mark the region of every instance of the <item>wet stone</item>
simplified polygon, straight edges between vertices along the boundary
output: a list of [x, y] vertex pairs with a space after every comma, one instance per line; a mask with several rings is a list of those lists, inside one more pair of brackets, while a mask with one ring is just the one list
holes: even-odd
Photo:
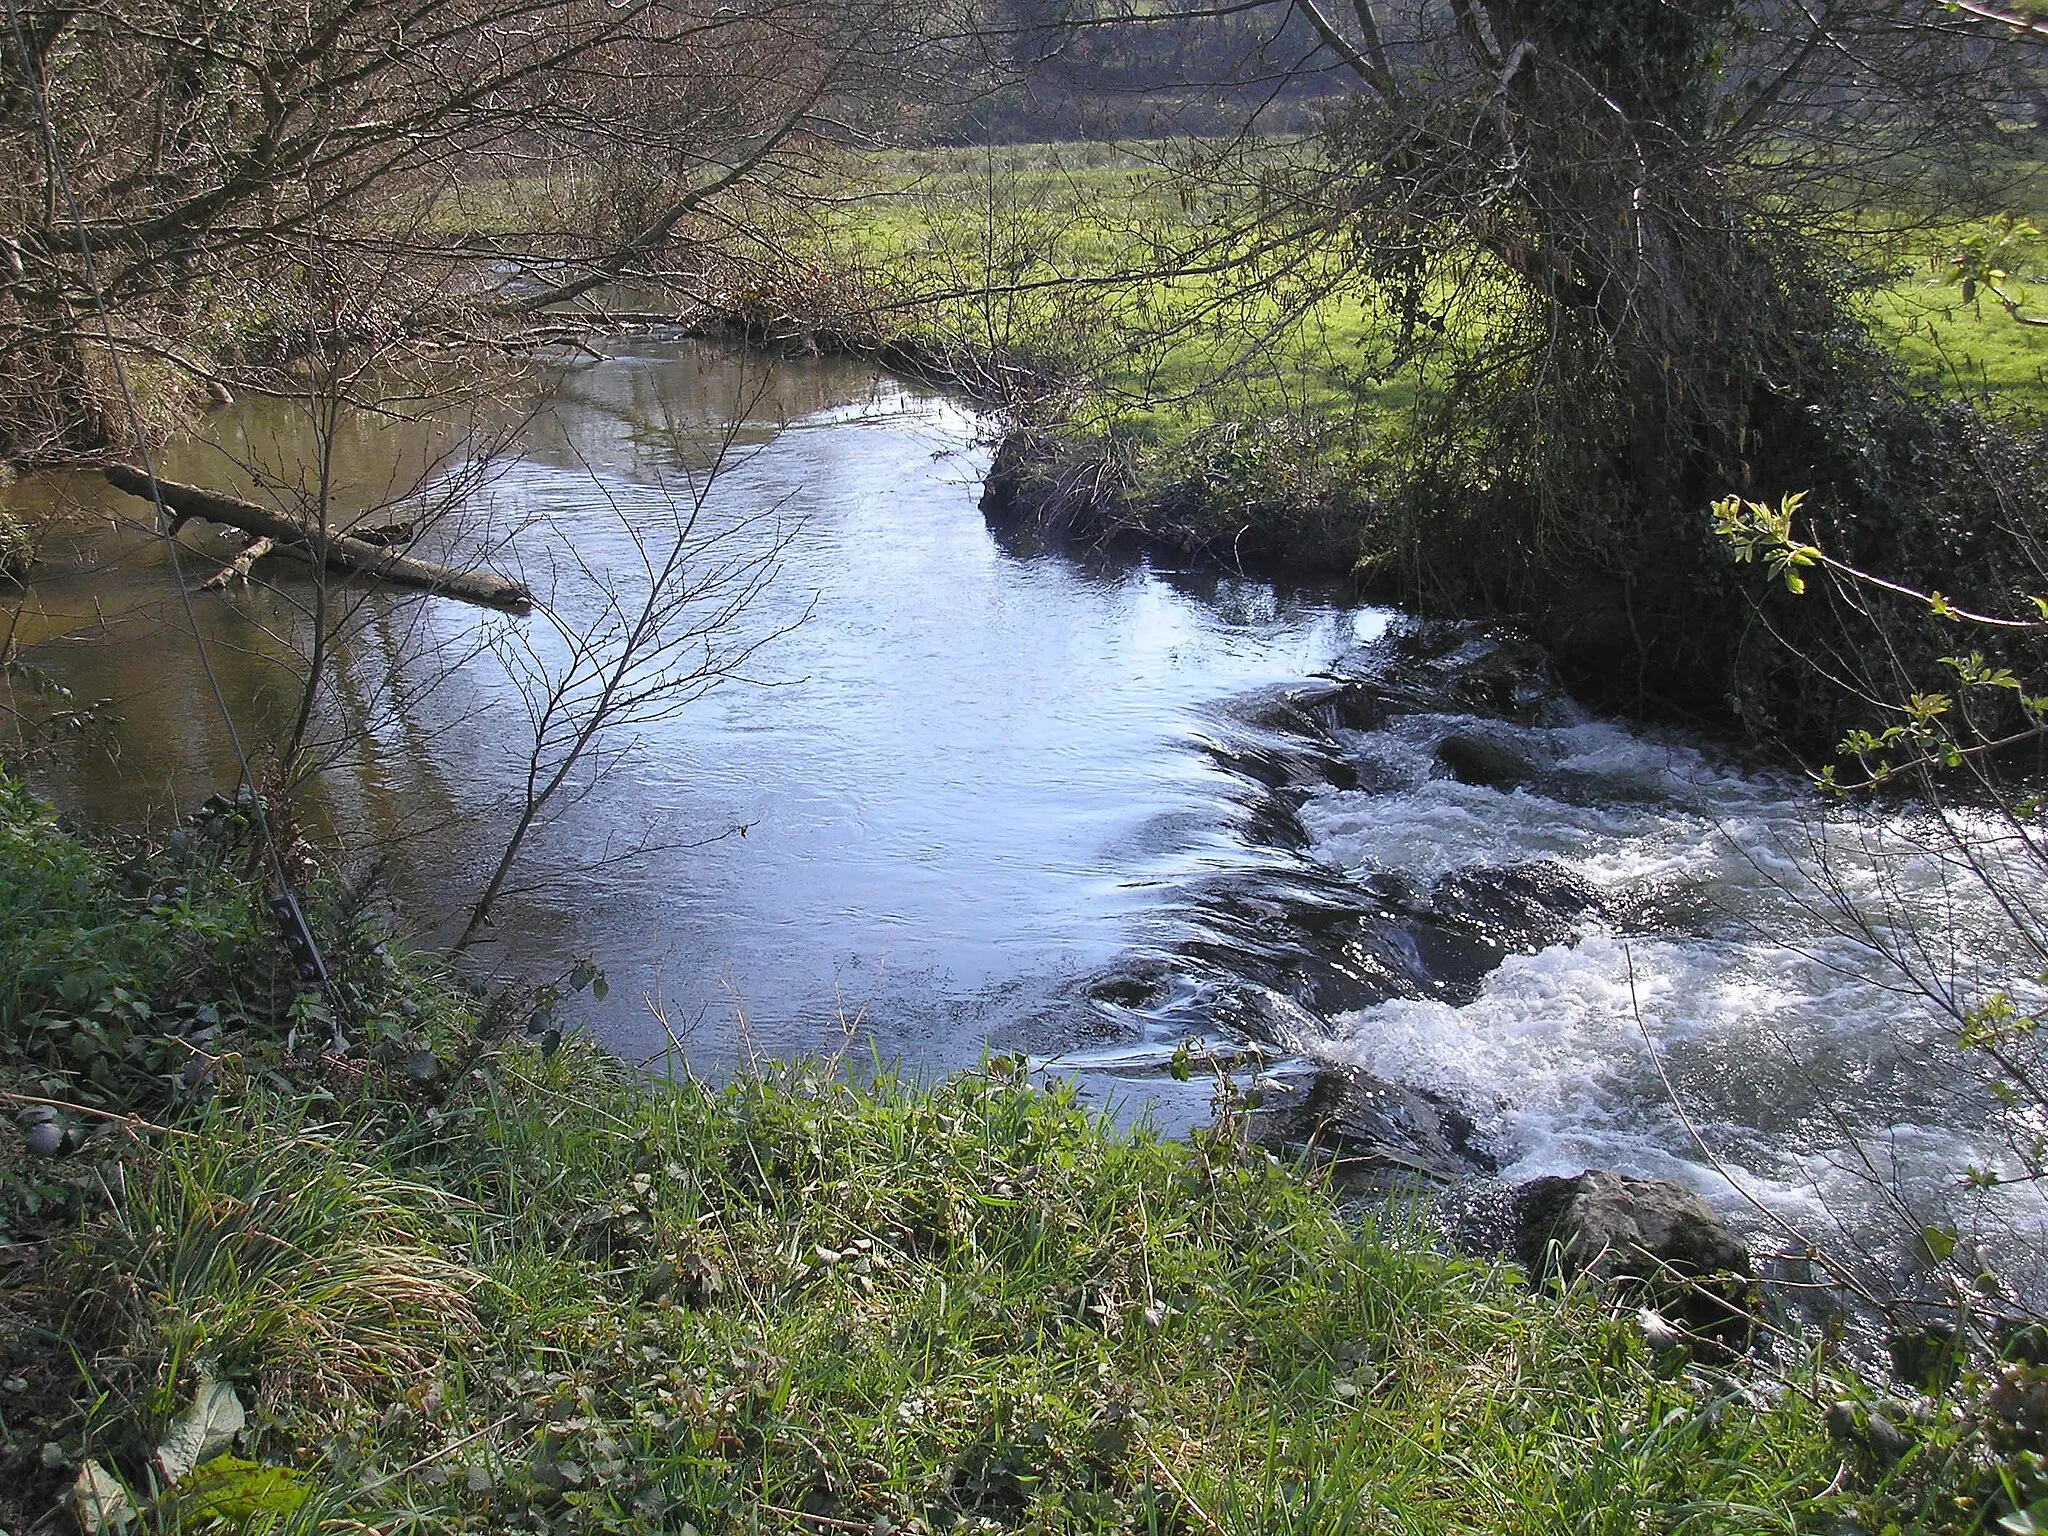
[[1171, 991], [1170, 978], [1165, 967], [1158, 963], [1134, 962], [1119, 966], [1090, 980], [1085, 987], [1085, 994], [1092, 1000], [1124, 1009], [1141, 1009], [1157, 1007], [1167, 999]]
[[1344, 688], [1329, 700], [1337, 719], [1350, 729], [1371, 730], [1399, 714], [1463, 714], [1527, 724], [1547, 723], [1569, 708], [1545, 651], [1509, 627], [1482, 624], [1426, 621], [1403, 625], [1344, 661]]
[[1603, 1170], [1589, 1170], [1577, 1176], [1539, 1178], [1517, 1190], [1517, 1255], [1532, 1275], [1554, 1275], [1567, 1281], [1584, 1275], [1621, 1292], [1642, 1296], [1694, 1335], [1730, 1346], [1746, 1343], [1752, 1325], [1753, 1293], [1751, 1256], [1740, 1238], [1696, 1193], [1670, 1181], [1637, 1178]]
[[1496, 868], [1477, 868], [1460, 871], [1438, 881], [1431, 892], [1430, 908], [1439, 916], [1466, 927], [1512, 951], [1529, 953], [1574, 939], [1586, 919], [1606, 917], [1604, 900], [1593, 886], [1561, 864], [1548, 860]]
[[1253, 1135], [1260, 1144], [1326, 1165], [1336, 1185], [1350, 1193], [1385, 1192], [1414, 1182], [1417, 1177], [1448, 1183], [1495, 1170], [1494, 1161], [1477, 1142], [1473, 1122], [1452, 1101], [1360, 1073], [1323, 1069], [1302, 1085], [1268, 1092], [1253, 1119]]
[[1535, 777], [1535, 769], [1525, 758], [1508, 747], [1484, 737], [1468, 733], [1455, 733], [1445, 738], [1436, 749], [1437, 760], [1452, 777], [1465, 784], [1505, 791], [1519, 787]]

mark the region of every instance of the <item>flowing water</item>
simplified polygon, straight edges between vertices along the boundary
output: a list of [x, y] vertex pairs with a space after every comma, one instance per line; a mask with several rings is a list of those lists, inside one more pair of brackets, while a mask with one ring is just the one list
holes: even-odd
[[[1685, 738], [1630, 730], [1577, 709], [1526, 647], [1469, 626], [1417, 626], [1336, 595], [1120, 557], [1037, 550], [992, 529], [977, 505], [988, 453], [976, 418], [956, 402], [842, 362], [781, 362], [769, 373], [697, 343], [647, 341], [553, 370], [533, 406], [488, 423], [351, 422], [334, 445], [335, 504], [415, 503], [410, 487], [459, 484], [481, 438], [510, 442], [437, 550], [484, 550], [551, 599], [569, 637], [605, 635], [607, 590], [633, 596], [689, 518], [689, 580], [773, 578], [692, 654], [739, 675], [671, 712], [658, 700], [571, 778], [569, 795], [536, 834], [482, 955], [528, 976], [594, 957], [611, 984], [590, 1022], [622, 1054], [650, 1058], [679, 1041], [697, 1070], [840, 1048], [934, 1072], [1017, 1051], [1171, 1127], [1203, 1116], [1212, 1079], [1167, 1071], [1184, 1039], [1265, 1078], [1270, 1100], [1330, 1119], [1381, 1165], [1511, 1179], [1596, 1165], [1686, 1179], [1750, 1225], [1882, 1227], [1894, 1197], [1925, 1211], [1998, 1152], [1983, 1090], [1940, 1015], [1871, 950], [1904, 911], [1953, 941], [1931, 964], [1981, 982], [2009, 974], [1996, 916], [1926, 823], [1825, 821], [1801, 787]], [[452, 934], [506, 835], [524, 777], [533, 683], [573, 648], [539, 621], [377, 593], [351, 609], [315, 730], [329, 762], [308, 812], [378, 858], [419, 927]], [[177, 816], [237, 773], [148, 509], [73, 476], [26, 481], [11, 498], [64, 516], [17, 623], [23, 657], [102, 709], [94, 733], [41, 769], [50, 793], [106, 820]], [[252, 746], [290, 726], [310, 582], [287, 567], [248, 592], [193, 600], [226, 703]], [[163, 472], [219, 486], [306, 487], [316, 455], [302, 408], [236, 405]]]

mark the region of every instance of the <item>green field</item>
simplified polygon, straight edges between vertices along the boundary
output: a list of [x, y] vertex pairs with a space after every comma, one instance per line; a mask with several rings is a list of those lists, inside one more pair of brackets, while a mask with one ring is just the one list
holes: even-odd
[[[2048, 245], [2028, 223], [2020, 222], [2017, 235], [2004, 235], [1995, 221], [1977, 220], [1914, 235], [1898, 253], [1896, 280], [1871, 296], [1871, 313], [1879, 330], [1910, 365], [1951, 393], [1967, 394], [2002, 409], [2048, 410], [2048, 323], [2032, 324], [2025, 320], [2048, 322]], [[1995, 269], [2009, 272], [1999, 287], [2021, 306], [2017, 319], [1982, 288], [1967, 298], [1956, 274], [1956, 253], [1975, 242], [1991, 244], [1990, 260], [2010, 264]]]
[[[1035, 146], [1007, 151], [954, 150], [863, 157], [846, 163], [840, 197], [824, 217], [792, 234], [815, 265], [847, 285], [881, 331], [947, 353], [1015, 358], [1074, 382], [1082, 412], [1150, 441], [1172, 440], [1197, 427], [1287, 414], [1333, 416], [1397, 404], [1412, 394], [1412, 380], [1371, 376], [1370, 361], [1383, 327], [1326, 252], [1306, 251], [1253, 268], [1236, 265], [1246, 247], [1220, 214], [1179, 206], [1155, 148], [1116, 153], [1094, 146]], [[1263, 279], [1253, 293], [1245, 280], [1256, 269]]]
[[[1171, 439], [1203, 426], [1289, 415], [1325, 418], [1395, 409], [1411, 401], [1420, 380], [1384, 371], [1392, 321], [1336, 251], [1307, 247], [1221, 275], [1163, 276], [1193, 250], [1198, 262], [1245, 258], [1248, 239], [1227, 232], [1223, 213], [1179, 203], [1162, 146], [1047, 145], [995, 150], [941, 150], [847, 157], [833, 167], [828, 207], [786, 236], [800, 257], [799, 272], [828, 274], [839, 302], [866, 310], [880, 332], [949, 353], [999, 354], [1054, 368], [1081, 381], [1091, 410], [1145, 440]], [[1866, 298], [1875, 329], [1935, 388], [1983, 397], [2004, 410], [2048, 407], [2048, 328], [2020, 324], [1982, 293], [1966, 303], [1947, 253], [1984, 225], [1979, 220], [1862, 241], [1861, 258], [1896, 275]], [[1483, 344], [1487, 314], [1485, 273], [1468, 273], [1448, 323]], [[2035, 279], [2048, 301], [2048, 244], [2024, 238], [2010, 244], [2015, 293]]]

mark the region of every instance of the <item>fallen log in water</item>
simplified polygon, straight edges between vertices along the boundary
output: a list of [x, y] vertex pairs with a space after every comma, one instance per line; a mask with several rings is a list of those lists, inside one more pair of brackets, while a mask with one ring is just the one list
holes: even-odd
[[[524, 584], [487, 571], [458, 569], [406, 555], [354, 536], [329, 530], [323, 541], [325, 563], [331, 568], [490, 606], [524, 611], [532, 605], [531, 593]], [[311, 530], [274, 510], [198, 487], [157, 478], [153, 496], [150, 477], [131, 465], [115, 464], [104, 467], [105, 478], [119, 490], [147, 501], [160, 497], [164, 508], [173, 517], [172, 532], [186, 520], [198, 519], [236, 528], [258, 540], [271, 540], [274, 552], [312, 559]]]

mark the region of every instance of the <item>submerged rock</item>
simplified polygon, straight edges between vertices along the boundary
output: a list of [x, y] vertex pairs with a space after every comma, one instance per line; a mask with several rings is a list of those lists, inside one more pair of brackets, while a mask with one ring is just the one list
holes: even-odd
[[1363, 1074], [1325, 1070], [1293, 1088], [1268, 1092], [1253, 1117], [1253, 1136], [1260, 1144], [1325, 1166], [1337, 1188], [1353, 1193], [1383, 1193], [1410, 1184], [1417, 1178], [1449, 1183], [1493, 1170], [1494, 1162], [1477, 1144], [1471, 1120], [1450, 1100]]
[[1747, 1342], [1754, 1299], [1751, 1256], [1740, 1238], [1696, 1193], [1670, 1181], [1636, 1178], [1602, 1170], [1589, 1170], [1574, 1177], [1543, 1177], [1523, 1186], [1516, 1193], [1517, 1255], [1533, 1276], [1581, 1277], [1649, 1296], [1662, 1312], [1692, 1333], [1729, 1346]]
[[1509, 627], [1469, 622], [1410, 621], [1340, 663], [1343, 689], [1328, 701], [1337, 721], [1350, 729], [1375, 729], [1391, 716], [1407, 714], [1458, 714], [1513, 721], [1525, 725], [1552, 723], [1575, 714], [1543, 649]]
[[1085, 995], [1094, 1001], [1125, 1009], [1142, 1009], [1161, 1006], [1171, 994], [1171, 976], [1166, 965], [1156, 960], [1127, 960], [1111, 967], [1091, 978], [1083, 989]]
[[1472, 867], [1441, 878], [1430, 891], [1430, 907], [1439, 917], [1477, 932], [1508, 951], [1529, 953], [1575, 939], [1586, 919], [1607, 916], [1604, 898], [1588, 881], [1554, 860], [1539, 860], [1501, 867]]
[[1535, 770], [1527, 760], [1510, 748], [1484, 737], [1458, 732], [1445, 738], [1436, 749], [1436, 758], [1450, 774], [1461, 783], [1505, 791], [1518, 787], [1535, 777]]

